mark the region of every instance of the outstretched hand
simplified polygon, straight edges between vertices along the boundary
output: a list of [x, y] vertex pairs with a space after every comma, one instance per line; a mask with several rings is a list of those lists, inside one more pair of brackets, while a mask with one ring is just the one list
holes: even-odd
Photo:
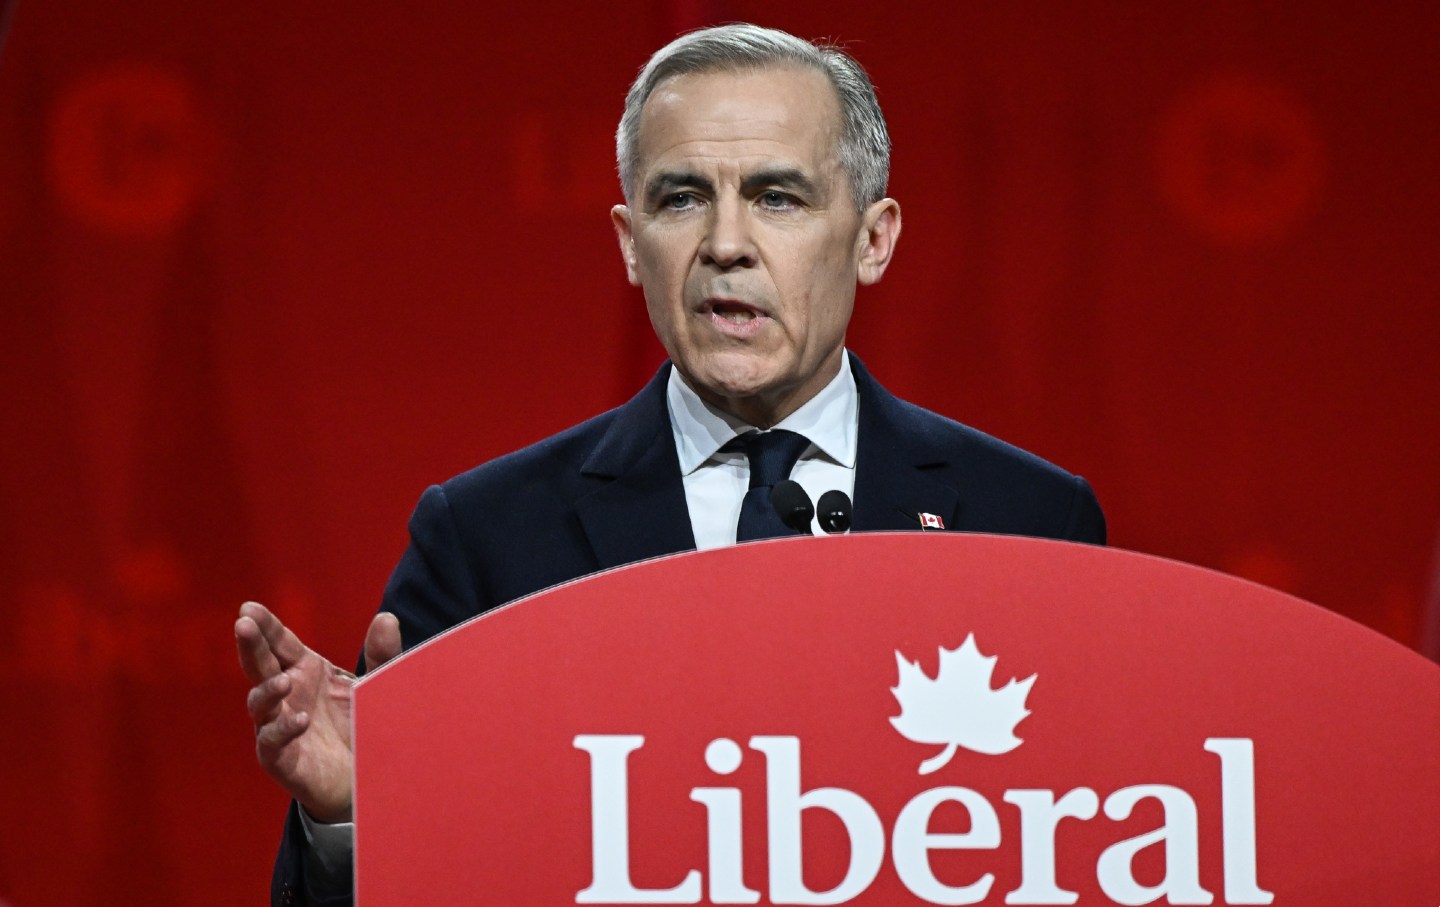
[[[307, 647], [265, 607], [252, 601], [241, 606], [235, 632], [240, 664], [252, 686], [246, 703], [256, 730], [256, 753], [261, 766], [306, 809], [312, 818], [327, 823], [350, 821], [352, 806], [353, 756], [351, 716], [352, 689], [356, 678]], [[367, 672], [398, 655], [402, 649], [398, 621], [392, 613], [380, 612], [372, 622], [365, 638], [364, 657]]]

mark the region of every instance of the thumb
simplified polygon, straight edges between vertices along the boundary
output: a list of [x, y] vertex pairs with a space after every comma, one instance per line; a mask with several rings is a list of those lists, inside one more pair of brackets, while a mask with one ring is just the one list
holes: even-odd
[[388, 612], [380, 612], [373, 620], [367, 632], [364, 645], [364, 657], [366, 672], [373, 670], [401, 653], [402, 646], [399, 623], [395, 615]]

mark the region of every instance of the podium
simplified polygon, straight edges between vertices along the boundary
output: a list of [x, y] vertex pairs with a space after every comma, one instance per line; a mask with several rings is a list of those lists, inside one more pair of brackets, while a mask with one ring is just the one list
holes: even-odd
[[355, 691], [357, 901], [361, 907], [401, 904], [1265, 904], [1337, 907], [1440, 904], [1440, 667], [1361, 626], [1280, 592], [1212, 571], [1125, 551], [1033, 539], [936, 532], [777, 540], [647, 561], [563, 585], [486, 614], [421, 645], [362, 680]]

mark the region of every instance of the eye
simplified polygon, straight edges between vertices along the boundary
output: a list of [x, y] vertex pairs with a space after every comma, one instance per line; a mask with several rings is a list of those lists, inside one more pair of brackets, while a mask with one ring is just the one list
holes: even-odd
[[760, 194], [759, 203], [763, 208], [775, 210], [786, 210], [796, 206], [796, 200], [782, 191], [772, 190]]
[[670, 210], [684, 210], [693, 207], [696, 201], [692, 193], [688, 192], [677, 192], [666, 196], [663, 202], [663, 207]]

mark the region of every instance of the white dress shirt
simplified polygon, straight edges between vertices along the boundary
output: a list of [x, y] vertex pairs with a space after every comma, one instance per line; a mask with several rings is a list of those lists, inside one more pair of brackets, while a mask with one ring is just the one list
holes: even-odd
[[[757, 428], [704, 402], [673, 368], [667, 386], [667, 402], [692, 528], [698, 550], [705, 550], [734, 544], [741, 505], [749, 484], [749, 464], [743, 451], [721, 450], [734, 437]], [[825, 491], [840, 490], [853, 499], [858, 423], [858, 395], [847, 356], [843, 356], [840, 371], [821, 391], [774, 427], [804, 435], [810, 442], [789, 477], [800, 484], [814, 503]], [[812, 534], [824, 533], [812, 520]]]

